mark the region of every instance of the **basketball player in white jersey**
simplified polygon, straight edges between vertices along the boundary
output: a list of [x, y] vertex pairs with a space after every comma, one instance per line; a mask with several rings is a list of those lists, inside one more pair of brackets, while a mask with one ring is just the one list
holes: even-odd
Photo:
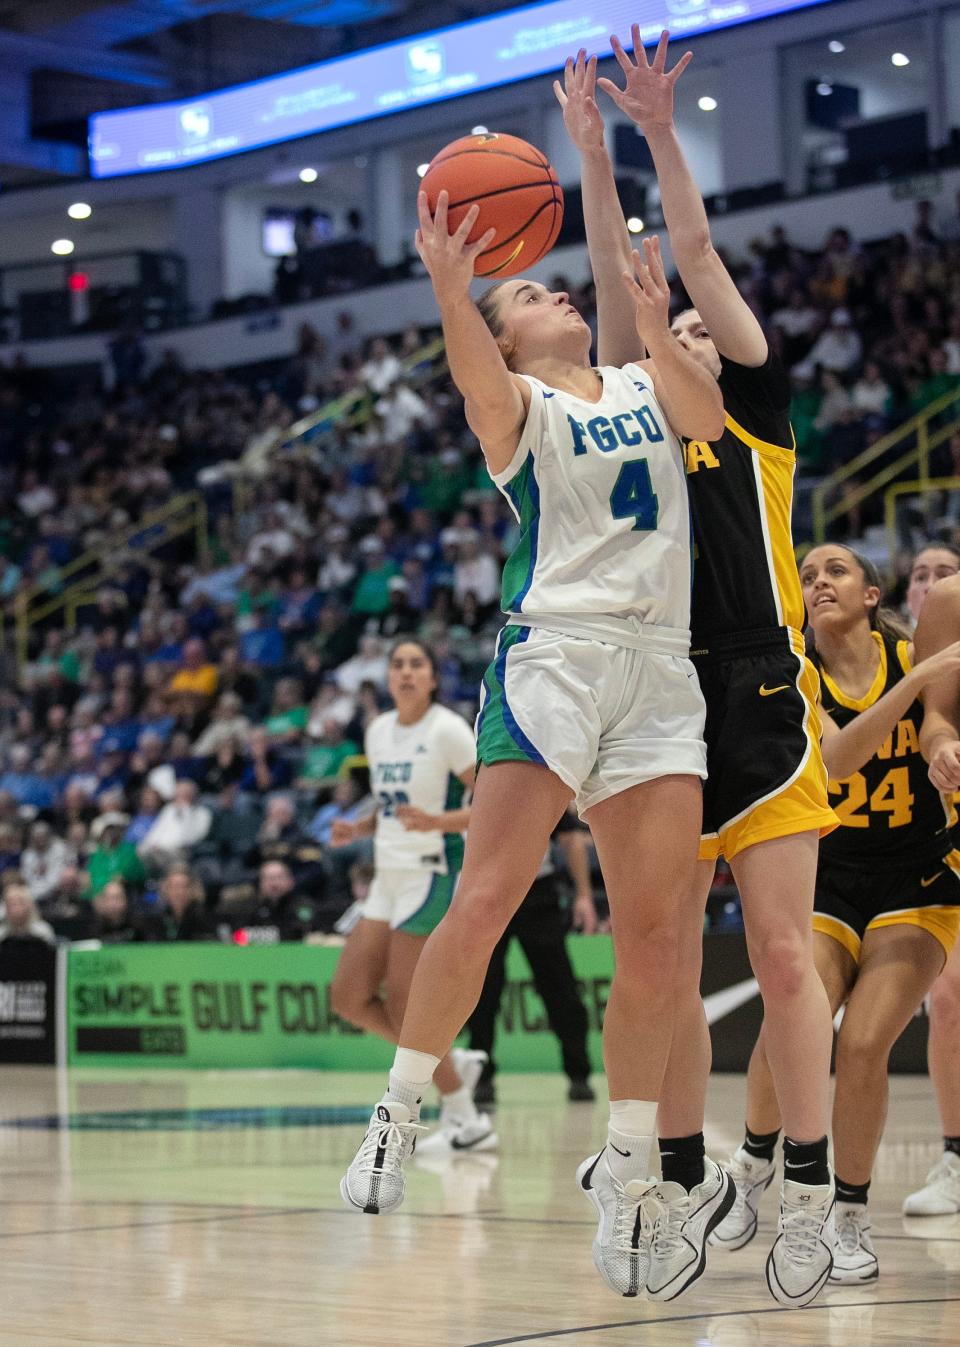
[[[389, 656], [388, 689], [395, 708], [375, 718], [365, 734], [365, 749], [377, 810], [369, 818], [352, 823], [340, 820], [334, 823], [330, 842], [336, 848], [373, 834], [375, 875], [360, 921], [352, 930], [337, 966], [331, 992], [333, 1011], [349, 1022], [396, 1044], [414, 969], [427, 938], [449, 907], [462, 862], [468, 809], [461, 808], [465, 790], [474, 784], [475, 742], [470, 726], [458, 715], [434, 701], [437, 682], [433, 653], [418, 639], [402, 637], [395, 642]], [[471, 1098], [487, 1054], [456, 1049], [439, 1064], [434, 1077], [441, 1096], [441, 1133], [453, 1150], [491, 1150], [498, 1144], [487, 1114], [479, 1114]]]
[[[403, 1163], [414, 1147], [422, 1093], [477, 1001], [490, 955], [536, 875], [552, 830], [572, 796], [591, 828], [610, 901], [616, 968], [605, 1019], [604, 1050], [611, 1105], [608, 1145], [586, 1165], [580, 1179], [600, 1215], [593, 1257], [606, 1282], [620, 1295], [635, 1296], [645, 1285], [648, 1255], [640, 1236], [658, 1098], [672, 1033], [672, 1009], [688, 971], [679, 963], [682, 899], [695, 871], [705, 759], [702, 698], [688, 656], [691, 559], [684, 470], [678, 435], [717, 436], [724, 422], [717, 383], [668, 332], [669, 294], [656, 244], [632, 256], [621, 224], [624, 279], [634, 300], [635, 351], [651, 358], [595, 370], [590, 363], [591, 331], [565, 295], [521, 279], [506, 280], [475, 303], [469, 294], [476, 256], [492, 241], [492, 230], [468, 245], [476, 207], [451, 236], [446, 193], [440, 193], [435, 219], [420, 194], [417, 246], [432, 281], [441, 314], [450, 369], [494, 481], [512, 504], [522, 535], [503, 572], [503, 606], [509, 617], [485, 680], [478, 726], [478, 769], [462, 876], [450, 909], [428, 941], [417, 966], [388, 1089], [374, 1111], [366, 1137], [341, 1184], [342, 1198], [355, 1210], [376, 1213], [398, 1208], [404, 1196]], [[719, 1169], [715, 1216], [720, 1220], [735, 1195]]]

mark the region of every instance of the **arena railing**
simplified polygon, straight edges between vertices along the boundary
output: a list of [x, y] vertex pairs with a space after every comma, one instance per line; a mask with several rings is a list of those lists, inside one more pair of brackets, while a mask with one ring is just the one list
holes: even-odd
[[[897, 553], [900, 536], [897, 513], [899, 503], [905, 498], [918, 498], [929, 526], [932, 521], [927, 501], [932, 497], [939, 497], [960, 491], [960, 476], [950, 476], [897, 482], [888, 486], [884, 494], [884, 521], [891, 562]], [[927, 532], [932, 533], [928, 526]]]
[[[295, 456], [298, 452], [338, 426], [361, 427], [367, 423], [376, 408], [376, 397], [366, 385], [359, 385], [320, 407], [278, 434], [268, 453]], [[445, 345], [441, 336], [401, 360], [401, 365], [406, 382], [415, 388], [429, 382], [445, 369]], [[235, 513], [243, 513], [252, 503], [256, 482], [252, 475], [246, 475], [241, 470], [233, 477], [233, 501]]]
[[124, 563], [153, 555], [178, 537], [193, 533], [198, 555], [207, 549], [208, 535], [206, 501], [199, 491], [181, 493], [111, 536], [103, 545], [91, 549], [60, 569], [57, 578], [58, 592], [52, 595], [46, 586], [35, 584], [17, 592], [5, 609], [0, 605], [0, 650], [5, 651], [12, 631], [13, 654], [20, 668], [29, 660], [31, 631], [62, 612], [67, 631], [76, 631], [79, 610], [96, 603], [98, 590]]
[[[824, 543], [830, 525], [916, 467], [922, 490], [926, 491], [930, 485], [930, 457], [960, 429], [960, 386], [936, 399], [919, 412], [889, 432], [819, 483], [812, 495], [813, 533], [815, 543]], [[873, 473], [859, 480], [864, 471], [876, 468]], [[846, 493], [840, 490], [847, 483], [853, 483]]]

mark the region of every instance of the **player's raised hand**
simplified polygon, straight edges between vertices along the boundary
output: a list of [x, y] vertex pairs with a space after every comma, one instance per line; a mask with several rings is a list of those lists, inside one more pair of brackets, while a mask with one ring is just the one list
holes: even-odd
[[431, 278], [438, 299], [468, 292], [474, 273], [475, 259], [492, 242], [496, 231], [490, 228], [472, 244], [467, 239], [479, 216], [479, 205], [472, 205], [457, 228], [451, 233], [448, 222], [449, 196], [443, 189], [438, 196], [436, 212], [431, 216], [426, 192], [419, 192], [417, 202], [419, 226], [415, 236], [415, 246]]
[[639, 25], [635, 23], [632, 27], [633, 59], [627, 54], [616, 36], [610, 38], [611, 47], [625, 77], [625, 87], [621, 89], [609, 79], [603, 77], [596, 83], [607, 93], [626, 115], [644, 130], [673, 125], [674, 85], [692, 59], [692, 52], [687, 50], [670, 72], [665, 69], [669, 32], [663, 30], [652, 62], [648, 62], [640, 36]]
[[658, 235], [642, 240], [643, 256], [636, 250], [632, 250], [633, 274], [626, 272], [622, 273], [623, 281], [634, 300], [637, 331], [645, 346], [651, 351], [665, 336], [669, 338], [669, 316], [670, 292], [663, 267]]
[[554, 81], [553, 88], [562, 110], [564, 123], [568, 134], [576, 147], [582, 152], [604, 147], [604, 126], [602, 117], [595, 99], [597, 58], [593, 56], [587, 61], [585, 50], [581, 49], [575, 58], [568, 58], [565, 64], [563, 86], [558, 79]]

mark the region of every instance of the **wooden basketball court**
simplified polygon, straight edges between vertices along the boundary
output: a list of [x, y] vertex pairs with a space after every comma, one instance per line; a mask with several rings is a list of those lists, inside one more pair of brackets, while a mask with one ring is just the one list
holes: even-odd
[[[381, 1087], [380, 1077], [303, 1073], [59, 1073], [44, 1067], [0, 1072], [0, 1347], [434, 1347], [491, 1347], [519, 1343], [644, 1347], [872, 1347], [960, 1343], [960, 1218], [903, 1221], [899, 1204], [939, 1155], [934, 1107], [927, 1080], [894, 1078], [890, 1120], [872, 1192], [874, 1231], [881, 1263], [881, 1279], [870, 1287], [830, 1289], [806, 1311], [782, 1311], [768, 1295], [762, 1270], [776, 1212], [772, 1191], [765, 1199], [759, 1237], [746, 1251], [713, 1257], [698, 1287], [670, 1306], [617, 1298], [601, 1283], [592, 1265], [590, 1208], [573, 1186], [576, 1164], [605, 1134], [605, 1103], [569, 1105], [561, 1076], [500, 1077], [500, 1157], [476, 1155], [413, 1165], [403, 1211], [386, 1218], [361, 1218], [341, 1206], [337, 1183], [362, 1131], [362, 1118]], [[721, 1158], [740, 1139], [744, 1084], [739, 1077], [714, 1077], [707, 1144]]]

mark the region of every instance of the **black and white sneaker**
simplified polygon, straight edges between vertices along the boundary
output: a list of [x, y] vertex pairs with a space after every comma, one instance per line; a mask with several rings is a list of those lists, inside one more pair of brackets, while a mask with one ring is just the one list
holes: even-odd
[[644, 1290], [650, 1266], [650, 1248], [656, 1204], [649, 1202], [657, 1187], [654, 1179], [634, 1180], [622, 1185], [612, 1174], [606, 1162], [604, 1150], [588, 1158], [577, 1169], [577, 1183], [596, 1209], [600, 1221], [592, 1248], [594, 1263], [607, 1285], [617, 1294], [626, 1297], [636, 1297]]
[[733, 1251], [739, 1250], [752, 1241], [758, 1229], [758, 1207], [763, 1194], [772, 1182], [776, 1171], [776, 1163], [751, 1155], [741, 1146], [730, 1158], [724, 1167], [735, 1183], [736, 1193], [734, 1202], [728, 1214], [709, 1236], [709, 1245]]
[[834, 1216], [834, 1184], [808, 1187], [786, 1179], [782, 1187], [778, 1234], [766, 1263], [767, 1283], [773, 1297], [786, 1307], [799, 1308], [811, 1302], [819, 1293], [831, 1274], [835, 1239]]
[[724, 1218], [735, 1202], [736, 1188], [732, 1177], [709, 1158], [704, 1158], [704, 1179], [688, 1193], [678, 1184], [672, 1182], [660, 1183], [653, 1196], [659, 1206], [654, 1223], [649, 1271], [646, 1286], [648, 1297], [655, 1301], [670, 1301], [679, 1296], [702, 1275], [706, 1264], [706, 1240], [710, 1233]]
[[412, 1121], [411, 1109], [397, 1102], [380, 1102], [372, 1115], [363, 1141], [340, 1184], [341, 1197], [349, 1207], [367, 1214], [382, 1214], [396, 1209], [402, 1204], [405, 1190], [403, 1166], [415, 1149], [417, 1132], [427, 1130]]

